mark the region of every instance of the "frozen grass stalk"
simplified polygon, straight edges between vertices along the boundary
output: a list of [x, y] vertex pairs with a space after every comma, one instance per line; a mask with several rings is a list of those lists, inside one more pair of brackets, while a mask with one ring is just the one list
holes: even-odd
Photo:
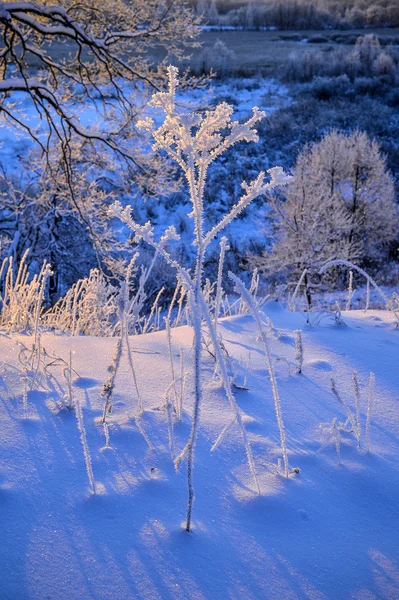
[[[168, 351], [169, 360], [170, 364], [172, 381], [171, 385], [173, 392], [173, 408], [179, 420], [181, 420], [181, 417], [179, 407], [179, 401], [177, 389], [177, 384], [176, 380], [174, 364], [172, 350], [172, 341], [170, 321], [170, 309], [167, 316], [164, 319], [167, 337]], [[176, 294], [177, 287], [175, 291]]]
[[352, 376], [353, 381], [355, 401], [356, 413], [356, 435], [359, 448], [361, 444], [361, 432], [360, 409], [360, 393], [356, 370], [355, 372], [354, 370]]
[[78, 427], [80, 434], [83, 450], [87, 474], [93, 493], [96, 494], [96, 489], [95, 482], [93, 474], [91, 458], [87, 442], [86, 430], [85, 429], [82, 410], [79, 398], [77, 398], [75, 403], [75, 410], [77, 419]]
[[264, 347], [266, 360], [272, 387], [273, 396], [275, 405], [275, 410], [279, 429], [281, 448], [283, 456], [285, 477], [289, 477], [289, 467], [284, 424], [282, 416], [281, 406], [277, 382], [274, 370], [268, 341], [258, 309], [252, 297], [241, 280], [231, 272], [229, 272], [229, 276], [235, 285], [236, 291], [240, 294], [244, 301], [249, 307], [255, 319], [262, 342]]
[[347, 298], [346, 308], [345, 310], [349, 311], [351, 308], [351, 304], [352, 298], [354, 294], [353, 283], [353, 272], [351, 269], [349, 272], [348, 297]]
[[356, 433], [357, 429], [353, 415], [347, 404], [343, 399], [339, 393], [334, 380], [331, 376], [331, 390], [338, 401], [344, 409], [345, 412], [347, 417], [347, 420], [350, 424], [353, 432], [355, 433], [356, 437], [357, 437]]
[[293, 294], [289, 302], [289, 308], [291, 311], [295, 311], [295, 301], [301, 286], [307, 273], [307, 269], [304, 269], [298, 282], [296, 286]]
[[73, 409], [73, 405], [72, 384], [72, 351], [69, 351], [69, 359], [68, 366], [69, 367], [64, 370], [64, 375], [66, 379], [67, 383], [67, 397], [66, 395], [67, 407], [70, 411], [71, 410]]
[[365, 311], [366, 313], [369, 309], [370, 299], [370, 283], [369, 279], [367, 279], [366, 288], [366, 300]]
[[303, 357], [303, 350], [302, 335], [301, 330], [297, 330], [293, 333], [295, 333], [295, 342], [296, 352], [295, 359], [297, 362], [297, 373], [300, 374], [302, 373]]
[[222, 284], [223, 268], [224, 264], [225, 254], [229, 247], [227, 243], [227, 237], [223, 236], [220, 243], [220, 255], [218, 269], [217, 286], [215, 308], [215, 314], [214, 323], [215, 331], [217, 331], [217, 327], [220, 311], [221, 300], [223, 291], [222, 288]]
[[104, 384], [102, 390], [101, 395], [104, 399], [104, 407], [103, 411], [102, 422], [105, 423], [108, 414], [112, 413], [112, 405], [113, 393], [115, 385], [115, 382], [120, 363], [122, 352], [122, 336], [117, 341], [115, 353], [113, 357], [111, 366], [109, 367], [110, 375], [108, 379]]
[[332, 428], [333, 434], [335, 442], [336, 451], [338, 460], [338, 464], [341, 464], [340, 449], [341, 438], [340, 437], [340, 431], [338, 426], [337, 425], [337, 419], [335, 418], [333, 419]]
[[194, 329], [195, 333], [194, 340], [194, 358], [195, 388], [195, 398], [192, 425], [187, 448], [187, 468], [188, 490], [188, 499], [186, 524], [185, 528], [187, 532], [191, 531], [192, 510], [194, 498], [193, 477], [194, 455], [199, 419], [200, 406], [202, 393], [201, 380], [201, 366], [200, 362], [201, 352], [201, 321], [198, 313], [195, 309], [192, 311], [193, 315]]
[[367, 407], [366, 430], [366, 446], [367, 452], [370, 452], [370, 434], [371, 414], [374, 401], [375, 376], [373, 372], [370, 372], [369, 383], [368, 403]]

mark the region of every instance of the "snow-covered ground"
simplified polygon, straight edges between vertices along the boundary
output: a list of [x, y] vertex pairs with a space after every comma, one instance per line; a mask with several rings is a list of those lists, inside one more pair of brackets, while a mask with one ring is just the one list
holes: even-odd
[[[399, 332], [390, 313], [379, 311], [343, 313], [344, 326], [324, 319], [319, 326], [308, 327], [302, 315], [288, 312], [272, 301], [264, 309], [276, 327], [269, 334], [274, 357], [287, 438], [290, 468], [300, 468], [287, 479], [276, 471], [281, 453], [273, 400], [263, 352], [251, 317], [239, 316], [223, 320], [219, 328], [230, 356], [243, 361], [236, 383], [242, 384], [249, 352], [248, 390], [234, 390], [250, 440], [262, 493], [256, 494], [238, 428], [233, 428], [215, 451], [210, 448], [233, 415], [223, 391], [212, 383], [213, 359], [204, 352], [204, 392], [194, 474], [194, 530], [190, 535], [183, 530], [186, 504], [186, 462], [176, 474], [170, 455], [164, 395], [171, 379], [165, 332], [131, 338], [144, 410], [140, 423], [155, 449], [151, 451], [134, 423], [137, 401], [125, 355], [117, 382], [110, 424], [110, 449], [106, 449], [100, 419], [103, 403], [100, 393], [114, 354], [115, 340], [43, 334], [42, 346], [67, 360], [73, 350], [73, 397], [81, 403], [98, 494], [90, 492], [75, 412], [61, 409], [60, 396], [67, 391], [62, 367], [48, 369], [54, 376], [38, 381], [27, 397], [27, 418], [23, 406], [24, 377], [9, 365], [20, 368], [18, 339], [29, 347], [33, 340], [25, 336], [0, 337], [0, 515], [0, 600], [56, 600], [189, 599], [214, 600], [290, 599], [345, 600], [395, 599], [399, 597], [399, 433], [398, 388]], [[361, 399], [361, 449], [352, 433], [341, 432], [341, 463], [332, 442], [320, 450], [320, 423], [346, 420], [345, 412], [331, 391], [331, 376], [341, 396], [354, 412], [352, 372], [357, 370]], [[187, 371], [191, 369], [191, 330], [187, 326], [171, 331], [176, 372], [182, 347]], [[184, 402], [184, 421], [174, 426], [176, 453], [184, 447], [189, 433], [192, 405], [192, 383], [189, 375]], [[366, 418], [370, 370], [375, 373], [375, 396], [371, 414], [370, 452], [366, 452]], [[296, 374], [294, 330], [302, 329], [304, 355], [303, 374]]]

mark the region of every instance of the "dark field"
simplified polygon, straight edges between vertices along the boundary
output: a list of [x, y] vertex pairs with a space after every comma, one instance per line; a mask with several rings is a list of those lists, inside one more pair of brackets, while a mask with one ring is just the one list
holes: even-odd
[[280, 31], [206, 31], [199, 37], [203, 47], [193, 52], [191, 60], [186, 62], [195, 71], [201, 70], [205, 51], [212, 48], [215, 42], [219, 39], [235, 54], [234, 60], [230, 62], [230, 70], [232, 74], [260, 74], [270, 76], [285, 62], [292, 52], [302, 53], [314, 49], [324, 49], [328, 52], [330, 48], [345, 47], [350, 51], [357, 38], [370, 33], [378, 37], [382, 45], [391, 43], [399, 47], [399, 28], [380, 29], [341, 31], [343, 30], [286, 32]]
[[[379, 38], [382, 46], [392, 44], [399, 47], [399, 27], [380, 29], [335, 30], [307, 31], [235, 31], [217, 30], [205, 31], [200, 35], [199, 40], [201, 47], [192, 51], [190, 58], [186, 60], [178, 66], [189, 68], [196, 74], [208, 69], [214, 57], [212, 50], [216, 41], [220, 39], [234, 55], [228, 62], [229, 75], [244, 76], [257, 74], [267, 76], [278, 75], [278, 71], [284, 64], [293, 52], [300, 54], [314, 50], [323, 50], [327, 53], [333, 48], [347, 48], [348, 52], [352, 49], [358, 37], [369, 33]], [[55, 42], [52, 46], [51, 54], [57, 57], [66, 57], [70, 51], [68, 44], [59, 44]], [[166, 56], [164, 50], [151, 48], [148, 54], [155, 63]], [[31, 64], [35, 64], [35, 58], [29, 57]], [[171, 56], [170, 63], [177, 64]]]

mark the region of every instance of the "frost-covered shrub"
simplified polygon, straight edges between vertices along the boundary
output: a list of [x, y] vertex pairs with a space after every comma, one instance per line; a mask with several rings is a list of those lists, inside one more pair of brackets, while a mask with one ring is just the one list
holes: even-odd
[[33, 332], [36, 338], [38, 334], [38, 329], [43, 309], [48, 280], [52, 273], [50, 266], [45, 261], [39, 273], [31, 276], [27, 263], [28, 250], [24, 255], [19, 265], [15, 265], [12, 257], [6, 258], [0, 266], [0, 327], [5, 328], [10, 332]]
[[358, 77], [354, 79], [353, 87], [356, 95], [364, 95], [377, 96], [381, 89], [381, 82], [377, 78], [369, 77]]
[[98, 269], [93, 269], [88, 277], [80, 280], [70, 288], [64, 297], [59, 300], [45, 316], [45, 323], [49, 326], [64, 332], [69, 332], [73, 335], [113, 336], [113, 329], [117, 321], [117, 310], [115, 298], [116, 290]]
[[351, 89], [351, 83], [348, 76], [346, 74], [336, 77], [316, 77], [309, 86], [310, 93], [319, 100], [327, 100], [334, 97], [340, 97], [348, 93]]

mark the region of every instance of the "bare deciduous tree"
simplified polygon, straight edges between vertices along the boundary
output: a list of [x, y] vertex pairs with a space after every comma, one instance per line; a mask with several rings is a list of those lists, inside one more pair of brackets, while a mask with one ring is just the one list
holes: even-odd
[[[41, 2], [0, 2], [0, 23], [3, 48], [0, 52], [0, 114], [25, 131], [47, 152], [53, 138], [62, 144], [66, 159], [70, 153], [69, 141], [75, 134], [89, 140], [103, 142], [116, 152], [134, 161], [138, 158], [134, 150], [120, 141], [125, 129], [139, 109], [146, 86], [157, 87], [163, 79], [162, 70], [152, 67], [148, 51], [155, 46], [167, 48], [167, 54], [181, 57], [187, 47], [197, 45], [198, 22], [184, 0], [131, 0], [127, 3], [122, 0], [87, 0], [83, 3], [72, 0], [61, 0], [58, 5], [51, 5], [45, 0]], [[77, 116], [76, 106], [86, 102], [102, 113], [102, 118], [119, 126], [102, 130], [86, 127]], [[39, 127], [32, 124], [19, 108], [17, 92], [28, 95], [38, 118]], [[140, 101], [133, 92], [140, 87]]]
[[[17, 169], [19, 178], [3, 167], [0, 178], [0, 256], [10, 254], [19, 260], [27, 248], [31, 247], [30, 260], [41, 264], [44, 258], [56, 266], [56, 274], [64, 286], [88, 274], [89, 267], [106, 265], [113, 274], [121, 273], [120, 259], [122, 247], [110, 225], [106, 210], [109, 198], [140, 191], [150, 195], [173, 188], [173, 169], [141, 150], [143, 133], [137, 130], [135, 123], [153, 92], [163, 86], [165, 79], [164, 61], [183, 58], [187, 50], [198, 45], [199, 22], [185, 0], [84, 0], [60, 0], [56, 6], [48, 0], [35, 2], [0, 2], [0, 122], [18, 130], [29, 140]], [[32, 155], [25, 150], [34, 142]], [[67, 281], [61, 274], [68, 271]], [[130, 177], [122, 176], [127, 169]]]

